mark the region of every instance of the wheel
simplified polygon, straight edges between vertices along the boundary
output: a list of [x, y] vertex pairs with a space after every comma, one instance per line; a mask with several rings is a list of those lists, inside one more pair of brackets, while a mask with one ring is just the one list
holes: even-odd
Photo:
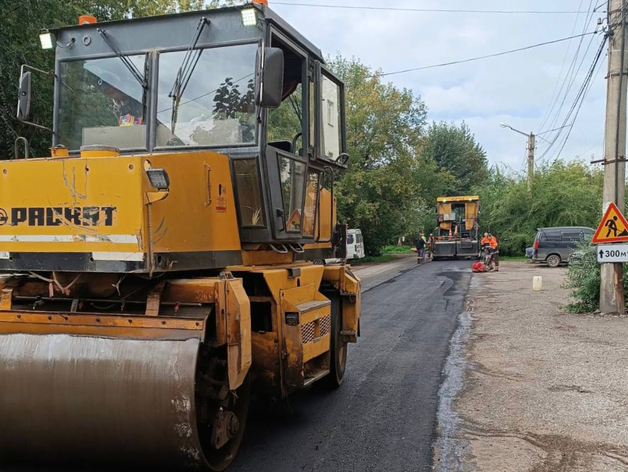
[[[197, 387], [197, 397], [206, 397], [201, 400], [197, 399], [197, 410], [199, 434], [206, 462], [206, 470], [214, 472], [222, 472], [230, 465], [236, 456], [243, 437], [246, 424], [250, 400], [250, 381], [248, 375], [242, 385], [233, 393], [224, 388], [209, 396], [202, 395], [199, 390], [208, 377], [201, 374]], [[226, 362], [217, 361], [211, 367], [210, 374], [222, 380], [209, 380], [215, 387], [219, 382], [225, 384], [227, 377]]]
[[561, 262], [561, 259], [559, 255], [553, 254], [549, 256], [548, 256], [546, 260], [547, 263], [549, 267], [555, 268], [559, 266]]
[[341, 337], [342, 323], [340, 308], [341, 301], [339, 296], [331, 296], [331, 321], [332, 327], [330, 345], [331, 343], [330, 368], [330, 373], [321, 380], [322, 386], [332, 389], [338, 388], [343, 382], [346, 369], [347, 353], [347, 343], [343, 342]]

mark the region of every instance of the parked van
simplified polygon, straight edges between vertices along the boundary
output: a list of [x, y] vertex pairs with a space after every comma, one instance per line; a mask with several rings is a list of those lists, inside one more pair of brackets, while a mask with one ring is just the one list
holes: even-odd
[[360, 259], [365, 257], [365, 252], [363, 238], [362, 234], [360, 229], [349, 229], [347, 233], [347, 259]]
[[545, 262], [551, 267], [558, 267], [559, 265], [568, 263], [571, 255], [579, 244], [591, 241], [595, 231], [594, 229], [586, 227], [554, 227], [552, 228], [539, 228], [534, 240], [534, 251], [532, 259], [535, 262]]

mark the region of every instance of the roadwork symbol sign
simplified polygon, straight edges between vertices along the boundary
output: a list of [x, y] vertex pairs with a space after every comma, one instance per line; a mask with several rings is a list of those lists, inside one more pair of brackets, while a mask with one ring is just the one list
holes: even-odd
[[609, 243], [614, 242], [623, 242], [628, 241], [628, 223], [617, 206], [611, 202], [608, 207], [598, 227], [592, 240], [593, 244]]

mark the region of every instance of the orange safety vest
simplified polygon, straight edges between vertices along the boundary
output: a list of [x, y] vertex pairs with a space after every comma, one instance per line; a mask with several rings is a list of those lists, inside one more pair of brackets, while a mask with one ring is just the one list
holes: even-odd
[[491, 248], [496, 250], [498, 247], [498, 242], [496, 238], [494, 237], [490, 237], [492, 238], [487, 238], [489, 239], [488, 242]]
[[483, 244], [489, 244], [490, 246], [490, 238], [487, 237], [483, 237], [481, 241], [481, 246], [485, 245]]

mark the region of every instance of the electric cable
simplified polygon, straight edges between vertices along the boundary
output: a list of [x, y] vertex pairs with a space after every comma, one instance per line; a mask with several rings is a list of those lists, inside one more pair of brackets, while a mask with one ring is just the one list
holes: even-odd
[[337, 9], [360, 10], [385, 11], [408, 12], [435, 13], [463, 13], [486, 14], [575, 14], [586, 13], [585, 11], [573, 10], [485, 10], [463, 9], [445, 9], [423, 8], [382, 7], [358, 5], [338, 5], [326, 4], [298, 3], [277, 1], [273, 1], [273, 4], [289, 6], [324, 8]]
[[567, 37], [535, 44], [496, 53], [461, 60], [453, 61], [408, 69], [390, 72], [377, 73], [370, 76], [364, 77], [367, 78], [380, 77], [403, 74], [411, 72], [437, 68], [473, 62], [524, 51], [571, 40], [591, 35], [595, 35], [599, 31], [594, 31]]

